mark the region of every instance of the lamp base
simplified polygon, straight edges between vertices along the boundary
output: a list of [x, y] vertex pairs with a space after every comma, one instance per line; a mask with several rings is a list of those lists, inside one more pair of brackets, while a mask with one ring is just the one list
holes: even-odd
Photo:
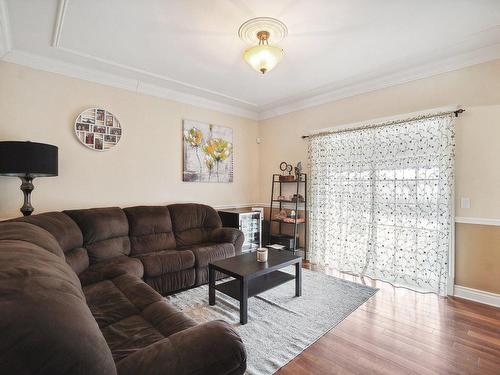
[[33, 183], [32, 182], [34, 178], [28, 175], [21, 177], [20, 178], [22, 182], [20, 188], [23, 192], [24, 196], [24, 203], [20, 210], [24, 216], [28, 216], [31, 215], [34, 210], [34, 208], [31, 204], [31, 192], [33, 191], [34, 187]]

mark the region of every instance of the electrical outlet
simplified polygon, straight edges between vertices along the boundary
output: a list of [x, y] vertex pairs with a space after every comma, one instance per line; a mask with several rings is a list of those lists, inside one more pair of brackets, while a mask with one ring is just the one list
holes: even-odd
[[470, 207], [470, 198], [466, 197], [461, 197], [461, 203], [460, 205], [462, 209], [469, 209]]

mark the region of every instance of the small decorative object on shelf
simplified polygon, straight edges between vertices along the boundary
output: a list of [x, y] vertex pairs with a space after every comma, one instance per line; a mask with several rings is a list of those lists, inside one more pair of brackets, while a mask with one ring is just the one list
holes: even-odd
[[278, 220], [282, 220], [286, 219], [288, 215], [286, 211], [287, 210], [282, 209], [279, 213], [275, 215], [275, 219]]
[[268, 258], [268, 249], [266, 248], [258, 248], [257, 251], [257, 261], [260, 262], [267, 262]]
[[[279, 177], [280, 181], [294, 182], [293, 181], [295, 180], [295, 176], [291, 174], [293, 167], [292, 165], [285, 162], [281, 162], [280, 165], [280, 170], [284, 173]], [[288, 175], [285, 174], [285, 172], [288, 172]]]
[[292, 236], [283, 234], [275, 234], [271, 236], [271, 243], [281, 247], [277, 250], [288, 250], [293, 248], [294, 244], [294, 239]]
[[[304, 228], [304, 247], [299, 249], [299, 233], [298, 229], [299, 225], [303, 226], [307, 226], [307, 175], [302, 172], [302, 166], [300, 161], [295, 168], [290, 164], [283, 162], [280, 165], [281, 174], [273, 174], [272, 181], [271, 201], [269, 213], [269, 236], [268, 245], [273, 244], [282, 244], [286, 249], [295, 253], [301, 253], [305, 258], [307, 251], [307, 227]], [[293, 234], [289, 235], [290, 231], [283, 232], [283, 228], [290, 228]], [[288, 207], [288, 211], [284, 208]], [[275, 231], [278, 227], [278, 232]]]
[[296, 202], [296, 201], [300, 202], [304, 202], [304, 197], [300, 194], [294, 194], [290, 196], [290, 201], [292, 202]]
[[295, 173], [295, 177], [296, 179], [300, 179], [300, 176], [302, 172], [302, 166], [301, 162], [298, 162], [297, 166], [294, 169]]
[[287, 217], [280, 220], [283, 221], [285, 223], [292, 223], [292, 224], [296, 222], [298, 223], [302, 223], [306, 221], [304, 220], [306, 219], [302, 218]]
[[119, 121], [112, 113], [100, 108], [89, 108], [81, 113], [77, 118], [74, 125], [75, 134], [82, 144], [91, 149], [99, 151], [105, 151], [115, 146], [120, 140], [122, 136], [122, 129]]

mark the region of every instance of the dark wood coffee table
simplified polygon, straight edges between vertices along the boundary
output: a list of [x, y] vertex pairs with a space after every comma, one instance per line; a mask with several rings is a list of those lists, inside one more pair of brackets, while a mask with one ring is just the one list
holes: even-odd
[[[259, 294], [291, 280], [295, 279], [295, 294], [298, 298], [302, 293], [302, 256], [294, 255], [285, 250], [281, 251], [269, 249], [268, 257], [268, 261], [264, 263], [257, 261], [255, 252], [248, 253], [225, 259], [209, 263], [209, 305], [215, 305], [215, 291], [217, 290], [240, 301], [240, 324], [247, 324], [247, 318], [248, 298]], [[223, 283], [215, 284], [215, 270], [235, 278], [236, 279]], [[278, 270], [291, 265], [295, 265], [295, 276]]]

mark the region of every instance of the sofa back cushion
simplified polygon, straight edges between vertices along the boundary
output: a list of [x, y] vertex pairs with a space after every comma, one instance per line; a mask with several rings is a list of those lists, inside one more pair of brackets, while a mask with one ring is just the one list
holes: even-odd
[[164, 250], [171, 249], [175, 249], [176, 245], [175, 238], [172, 227], [172, 224], [168, 208], [164, 206], [138, 206], [134, 207], [125, 208], [124, 211], [128, 219], [129, 227], [129, 234], [131, 245], [131, 255], [135, 255]]
[[[59, 256], [50, 251], [53, 247], [48, 238], [55, 240], [48, 232], [30, 223], [0, 223], [0, 302], [0, 331], [2, 335], [0, 342], [0, 374], [48, 374], [52, 375], [67, 374], [117, 374], [110, 350], [87, 305], [77, 276], [65, 261], [63, 256]], [[12, 239], [14, 234], [24, 237], [23, 241]], [[40, 239], [34, 239], [35, 232]]]
[[188, 204], [173, 204], [168, 206], [170, 213], [176, 241], [178, 247], [182, 247], [201, 243], [210, 242], [210, 237], [213, 230], [214, 229], [222, 226], [220, 218], [215, 209], [209, 206], [200, 204], [186, 203]]
[[77, 223], [83, 235], [83, 246], [87, 249], [91, 264], [95, 263], [101, 260], [112, 258], [123, 255], [129, 255], [130, 251], [130, 241], [128, 236], [129, 228], [127, 218], [123, 210], [117, 207], [112, 207], [108, 208], [99, 208], [63, 211]]
[[64, 259], [64, 254], [56, 239], [47, 231], [35, 225], [29, 223], [12, 221], [7, 221], [0, 223], [0, 240], [15, 240], [30, 243], [36, 245], [57, 256]]
[[86, 249], [83, 248], [83, 238], [82, 233], [77, 224], [67, 215], [61, 212], [50, 212], [16, 219], [16, 221], [28, 222], [44, 229], [53, 235], [58, 242], [64, 253], [67, 262], [78, 275], [89, 267], [89, 258]]

